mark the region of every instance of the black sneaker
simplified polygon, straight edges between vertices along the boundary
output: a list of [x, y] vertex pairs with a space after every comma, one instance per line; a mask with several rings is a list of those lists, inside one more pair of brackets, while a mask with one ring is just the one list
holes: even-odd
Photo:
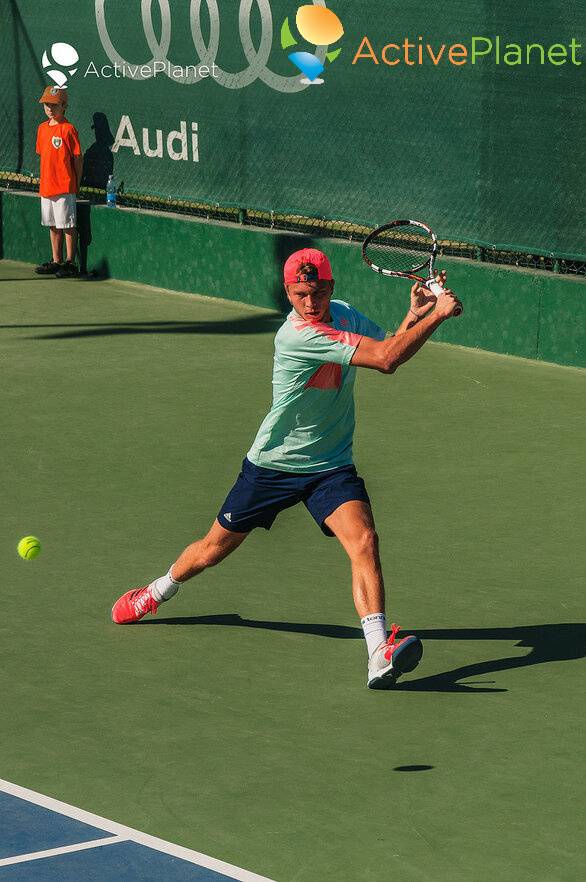
[[76, 277], [79, 275], [79, 271], [77, 267], [72, 261], [67, 261], [59, 267], [55, 273], [57, 278], [63, 278]]
[[63, 264], [58, 263], [51, 260], [40, 265], [35, 268], [35, 273], [43, 275], [48, 275], [55, 274], [62, 268]]

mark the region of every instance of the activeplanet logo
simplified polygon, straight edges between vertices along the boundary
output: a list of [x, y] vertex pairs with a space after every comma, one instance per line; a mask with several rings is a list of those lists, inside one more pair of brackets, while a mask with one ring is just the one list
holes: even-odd
[[402, 65], [410, 67], [426, 65], [436, 66], [449, 64], [458, 67], [469, 64], [488, 63], [512, 67], [525, 64], [553, 65], [558, 66], [570, 63], [578, 67], [583, 63], [578, 58], [578, 50], [582, 48], [582, 44], [573, 39], [568, 43], [553, 43], [547, 46], [540, 43], [521, 44], [514, 42], [507, 42], [499, 35], [491, 37], [481, 36], [472, 36], [467, 43], [461, 42], [448, 45], [425, 43], [420, 35], [414, 42], [406, 38], [399, 42], [391, 42], [384, 44], [378, 52], [367, 35], [363, 38], [353, 59], [352, 65], [366, 61], [377, 65], [382, 64], [391, 67]]
[[[338, 41], [344, 34], [343, 26], [337, 15], [325, 6], [303, 5], [296, 12], [296, 26], [299, 33], [304, 40], [316, 47], [329, 45]], [[323, 84], [324, 80], [319, 76], [325, 69], [325, 65], [317, 54], [304, 51], [296, 51], [288, 54], [289, 60], [302, 72], [303, 76], [300, 82], [305, 85], [312, 85]], [[292, 33], [288, 18], [286, 18], [281, 28], [281, 47], [285, 50], [299, 44]], [[331, 63], [338, 58], [341, 52], [340, 48], [326, 52], [325, 61]]]
[[59, 88], [67, 88], [68, 79], [76, 73], [79, 60], [79, 56], [77, 51], [72, 45], [62, 42], [56, 42], [51, 45], [50, 49], [44, 51], [41, 62], [43, 67], [47, 74]]

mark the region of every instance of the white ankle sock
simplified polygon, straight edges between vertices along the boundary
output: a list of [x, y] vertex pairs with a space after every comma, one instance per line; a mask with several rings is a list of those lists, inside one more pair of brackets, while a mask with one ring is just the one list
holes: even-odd
[[384, 613], [376, 613], [365, 616], [361, 619], [361, 623], [366, 641], [369, 659], [371, 658], [374, 652], [382, 642], [387, 641], [386, 621], [386, 617]]
[[168, 600], [176, 594], [181, 584], [172, 578], [170, 569], [167, 574], [155, 580], [149, 585], [152, 595], [157, 602], [160, 603]]

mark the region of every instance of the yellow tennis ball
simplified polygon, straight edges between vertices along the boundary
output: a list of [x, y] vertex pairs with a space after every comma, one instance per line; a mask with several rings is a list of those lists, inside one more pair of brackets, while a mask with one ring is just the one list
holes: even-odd
[[18, 553], [20, 557], [26, 560], [31, 560], [35, 558], [40, 554], [41, 548], [40, 540], [33, 536], [26, 536], [19, 541], [17, 548]]

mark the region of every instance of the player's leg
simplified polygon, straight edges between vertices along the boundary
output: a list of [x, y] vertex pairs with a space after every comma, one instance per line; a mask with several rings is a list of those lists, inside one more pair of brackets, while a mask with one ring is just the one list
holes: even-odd
[[384, 583], [379, 553], [379, 541], [370, 504], [362, 500], [351, 500], [342, 504], [325, 519], [324, 524], [339, 540], [349, 557], [352, 568], [352, 587], [355, 606], [360, 617], [369, 656], [367, 685], [371, 688], [380, 689], [392, 687], [400, 675], [414, 669], [421, 659], [423, 652], [421, 641], [412, 634], [400, 640], [395, 639], [400, 629], [397, 625], [393, 625], [388, 640], [386, 630]]
[[63, 230], [51, 225], [50, 230], [50, 234], [53, 262], [57, 264], [62, 264], [63, 240]]
[[352, 570], [352, 588], [354, 602], [359, 618], [385, 613], [385, 600], [384, 585], [379, 553], [379, 541], [370, 504], [362, 500], [351, 500], [342, 504], [325, 520], [325, 524], [339, 540], [349, 557]]
[[40, 197], [41, 219], [41, 225], [49, 229], [52, 256], [50, 260], [43, 263], [35, 268], [36, 273], [42, 275], [50, 275], [55, 274], [62, 267], [62, 254], [63, 236], [56, 219], [54, 208], [54, 199], [47, 197]]
[[172, 566], [169, 572], [173, 580], [178, 584], [188, 580], [208, 568], [217, 565], [236, 549], [246, 538], [250, 534], [246, 532], [233, 532], [226, 529], [216, 520], [204, 538], [193, 543], [186, 548]]
[[368, 627], [364, 629], [369, 651], [386, 638], [384, 585], [378, 547], [378, 540], [368, 494], [363, 479], [359, 477], [354, 466], [350, 465], [320, 474], [310, 486], [304, 502], [309, 512], [326, 535], [337, 537], [349, 556], [352, 569], [352, 585], [354, 602], [360, 619], [369, 618]]
[[56, 274], [58, 278], [75, 277], [80, 273], [75, 262], [77, 249], [78, 238], [76, 212], [76, 194], [68, 193], [59, 197], [55, 201], [55, 215], [58, 221], [58, 225], [64, 234], [66, 247], [66, 261]]
[[189, 545], [182, 553], [166, 574], [156, 579], [145, 587], [130, 590], [120, 597], [112, 609], [112, 620], [118, 624], [129, 624], [137, 621], [148, 613], [155, 613], [160, 604], [169, 600], [176, 594], [181, 584], [208, 568], [216, 565], [242, 544], [248, 533], [237, 533], [226, 530], [216, 520], [205, 537]]
[[68, 262], [73, 263], [75, 262], [78, 238], [77, 228], [69, 228], [64, 230], [66, 246], [66, 258]]
[[139, 620], [148, 612], [156, 612], [158, 605], [176, 594], [181, 584], [206, 569], [219, 563], [240, 545], [254, 528], [269, 529], [280, 511], [300, 501], [300, 495], [295, 486], [295, 480], [289, 475], [258, 467], [245, 459], [240, 473], [206, 536], [188, 546], [165, 575], [160, 577], [144, 587], [126, 592], [112, 607], [112, 620], [118, 624], [126, 624]]

